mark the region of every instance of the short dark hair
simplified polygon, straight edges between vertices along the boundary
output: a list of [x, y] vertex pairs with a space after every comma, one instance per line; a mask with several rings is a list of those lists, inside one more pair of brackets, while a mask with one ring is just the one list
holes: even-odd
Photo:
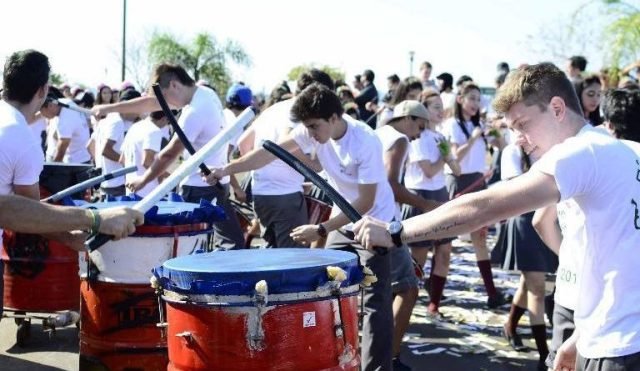
[[582, 56], [573, 56], [569, 58], [569, 59], [571, 67], [575, 68], [583, 72], [586, 70], [587, 62], [586, 58]]
[[319, 83], [313, 83], [301, 92], [296, 98], [290, 113], [292, 122], [301, 122], [310, 119], [321, 119], [328, 120], [334, 114], [340, 116], [344, 113], [344, 109], [337, 95], [330, 89], [326, 86]]
[[564, 73], [555, 65], [547, 62], [534, 65], [523, 66], [509, 73], [505, 82], [498, 91], [493, 103], [495, 110], [499, 113], [506, 113], [514, 105], [521, 102], [528, 106], [537, 105], [542, 111], [546, 110], [548, 105], [552, 98], [556, 96], [562, 98], [568, 108], [578, 115], [583, 116], [583, 112], [574, 88], [572, 84]]
[[421, 63], [420, 69], [422, 69], [427, 68], [432, 69], [432, 64], [429, 62], [427, 61], [425, 61]]
[[363, 72], [362, 76], [368, 81], [372, 83], [374, 81], [375, 75], [373, 71], [369, 69], [367, 69]]
[[506, 62], [499, 62], [496, 68], [497, 71], [502, 71], [506, 73], [508, 73], [510, 70], [509, 64]]
[[156, 83], [160, 85], [161, 88], [167, 88], [171, 80], [177, 80], [184, 85], [189, 86], [195, 86], [195, 81], [189, 75], [183, 67], [179, 65], [164, 63], [158, 65], [154, 68], [154, 72], [151, 81], [154, 85]]
[[447, 89], [453, 88], [453, 76], [449, 73], [445, 72], [440, 74], [435, 78], [442, 80], [443, 83], [441, 88], [441, 92], [445, 91]]
[[47, 56], [42, 53], [31, 49], [14, 52], [7, 60], [4, 66], [3, 79], [3, 88], [2, 95], [7, 100], [16, 101], [22, 104], [28, 104], [33, 98], [37, 91], [48, 83], [51, 68]]
[[316, 68], [311, 68], [300, 75], [297, 81], [297, 93], [299, 93], [306, 89], [308, 86], [315, 82], [320, 83], [332, 90], [335, 90], [335, 86], [333, 80], [330, 75], [323, 71]]
[[456, 81], [456, 87], [460, 87], [464, 84], [468, 82], [472, 82], [473, 80], [470, 76], [466, 75], [461, 75]]
[[618, 89], [613, 89], [606, 92], [602, 103], [604, 119], [610, 123], [617, 138], [640, 142], [640, 90]]
[[387, 77], [388, 81], [394, 84], [396, 84], [400, 83], [400, 79], [398, 75], [397, 74], [393, 74]]

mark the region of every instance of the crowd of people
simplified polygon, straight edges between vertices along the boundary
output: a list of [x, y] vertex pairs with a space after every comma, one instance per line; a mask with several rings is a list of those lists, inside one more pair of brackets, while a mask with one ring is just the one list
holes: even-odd
[[[453, 239], [468, 232], [487, 296], [486, 307], [491, 310], [511, 304], [503, 336], [516, 351], [525, 349], [516, 327], [527, 311], [539, 356], [539, 370], [640, 370], [640, 311], [636, 305], [640, 290], [633, 273], [639, 255], [633, 252], [639, 241], [640, 218], [634, 194], [640, 179], [640, 112], [639, 65], [631, 65], [617, 83], [605, 70], [587, 75], [585, 57], [569, 57], [565, 71], [549, 63], [521, 66], [513, 71], [504, 61], [497, 66], [494, 96], [490, 96], [469, 76], [443, 72], [432, 79], [433, 65], [424, 61], [417, 77], [388, 76], [384, 95], [375, 87], [376, 73], [366, 68], [350, 85], [314, 68], [300, 74], [294, 92], [286, 81], [276, 86], [263, 104], [243, 82], [236, 82], [223, 94], [204, 81], [195, 81], [182, 66], [166, 63], [156, 66], [150, 80], [158, 85], [186, 137], [197, 151], [223, 130], [247, 107], [253, 106], [260, 115], [203, 163], [212, 171], [207, 177], [196, 170], [181, 182], [178, 190], [186, 202], [212, 201], [224, 209], [227, 219], [214, 224], [213, 245], [224, 250], [246, 248], [245, 232], [229, 199], [250, 203], [266, 248], [302, 246], [336, 248], [354, 252], [377, 277], [377, 282], [365, 291], [361, 350], [362, 370], [409, 370], [400, 358], [401, 343], [422, 285], [430, 295], [426, 314], [434, 321], [447, 321], [439, 310], [449, 270]], [[91, 165], [105, 174], [127, 166], [137, 166], [137, 172], [102, 182], [95, 198], [146, 195], [168, 176], [178, 161], [190, 157], [183, 142], [174, 133], [152, 90], [140, 91], [126, 82], [116, 89], [102, 84], [95, 89], [48, 86], [50, 67], [47, 57], [35, 50], [16, 52], [5, 62], [0, 121], [0, 227], [39, 233], [66, 232], [51, 236], [79, 249], [85, 235], [67, 232], [77, 229], [127, 236], [142, 222], [142, 215], [127, 209], [92, 211], [41, 205], [5, 194], [40, 200], [39, 177], [45, 162]], [[263, 140], [272, 140], [323, 176], [365, 218], [355, 224], [336, 206], [327, 220], [310, 224], [305, 198], [310, 192], [304, 177], [261, 147]], [[495, 287], [492, 269], [496, 266], [521, 272], [520, 285], [512, 299]], [[22, 212], [8, 213], [19, 201], [53, 221], [37, 223]], [[545, 276], [557, 272], [555, 296], [545, 297]], [[553, 331], [550, 350], [547, 344], [545, 313]], [[492, 251], [487, 243], [487, 233], [496, 233], [497, 242]], [[379, 254], [373, 247], [389, 247], [390, 254]], [[314, 189], [316, 197], [331, 202]]]

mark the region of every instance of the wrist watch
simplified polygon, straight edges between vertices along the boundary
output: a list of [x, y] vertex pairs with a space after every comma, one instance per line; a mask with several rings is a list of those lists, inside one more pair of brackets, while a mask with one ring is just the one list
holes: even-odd
[[403, 226], [401, 222], [399, 221], [393, 221], [387, 225], [387, 230], [391, 237], [392, 241], [396, 247], [400, 247], [403, 245], [401, 237], [401, 234], [403, 230]]
[[316, 225], [318, 226], [317, 232], [319, 236], [324, 238], [327, 237], [328, 232], [327, 231], [323, 224], [319, 223], [321, 224]]

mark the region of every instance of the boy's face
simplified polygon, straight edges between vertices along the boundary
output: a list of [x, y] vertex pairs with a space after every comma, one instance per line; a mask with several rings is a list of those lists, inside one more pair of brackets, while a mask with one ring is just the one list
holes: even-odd
[[[515, 134], [516, 140], [516, 144], [523, 146], [530, 156], [539, 158], [552, 147], [566, 139], [560, 134], [559, 129], [561, 123], [556, 112], [557, 107], [553, 107], [551, 102], [544, 111], [537, 105], [526, 106], [523, 102], [519, 102], [511, 107], [505, 115], [505, 121]], [[560, 98], [554, 97], [552, 101]]]
[[307, 129], [308, 133], [312, 137], [318, 142], [322, 144], [327, 142], [331, 137], [332, 132], [334, 127], [336, 126], [334, 122], [338, 116], [334, 114], [328, 120], [317, 118], [310, 119], [303, 121], [303, 123]]

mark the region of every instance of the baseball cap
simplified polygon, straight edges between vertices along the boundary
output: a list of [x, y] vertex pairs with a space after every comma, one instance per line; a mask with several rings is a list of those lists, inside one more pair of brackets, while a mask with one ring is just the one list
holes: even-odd
[[401, 102], [394, 107], [392, 119], [397, 119], [409, 116], [417, 117], [422, 118], [428, 120], [428, 112], [424, 105], [418, 101], [414, 100], [406, 100]]
[[239, 84], [233, 84], [227, 92], [226, 97], [226, 103], [241, 107], [249, 107], [252, 103], [252, 93], [251, 89], [246, 86]]

